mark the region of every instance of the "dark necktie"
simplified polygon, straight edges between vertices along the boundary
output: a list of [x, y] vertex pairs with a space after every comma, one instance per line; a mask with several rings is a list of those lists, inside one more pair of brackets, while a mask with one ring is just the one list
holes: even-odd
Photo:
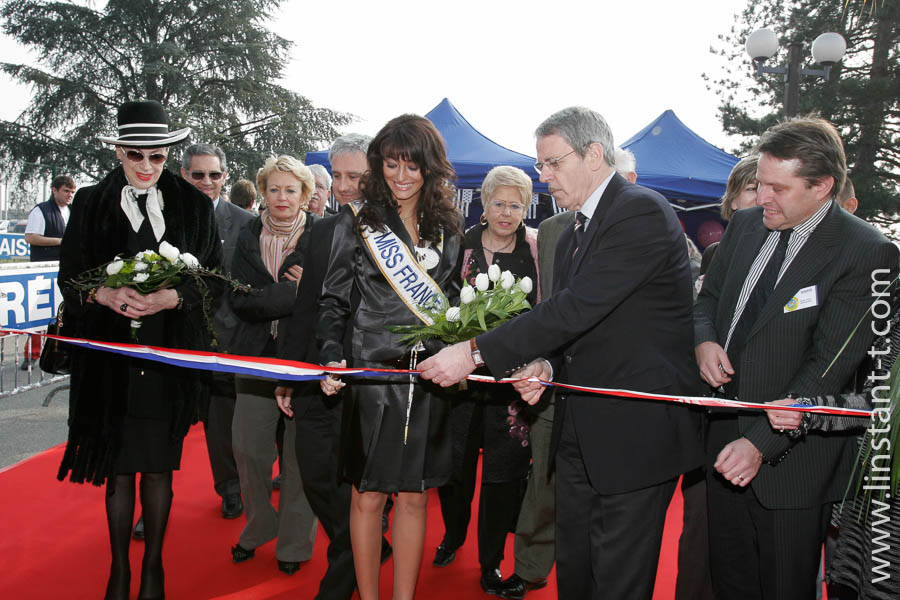
[[139, 209], [142, 215], [148, 220], [148, 214], [146, 206], [147, 202], [148, 194], [145, 193], [140, 195], [135, 196], [136, 201]]
[[155, 249], [158, 244], [148, 215], [147, 204], [148, 194], [142, 194], [135, 197], [137, 205], [144, 219], [139, 229], [136, 233], [139, 243], [142, 247], [150, 249]]
[[726, 386], [726, 393], [731, 397], [737, 389], [737, 375], [739, 359], [749, 334], [775, 288], [779, 273], [784, 262], [792, 229], [788, 229], [780, 232], [778, 243], [753, 289], [745, 305], [740, 318], [732, 334], [727, 353], [736, 373], [729, 385]]
[[583, 242], [586, 225], [587, 217], [579, 211], [576, 214], [574, 230], [575, 242], [575, 249], [572, 256], [576, 255]]

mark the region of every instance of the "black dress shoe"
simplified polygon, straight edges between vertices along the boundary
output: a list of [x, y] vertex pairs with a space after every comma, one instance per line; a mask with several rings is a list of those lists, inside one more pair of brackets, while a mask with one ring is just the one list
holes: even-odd
[[239, 492], [238, 493], [228, 494], [223, 497], [221, 510], [223, 519], [233, 519], [239, 517], [242, 513], [244, 509]]
[[442, 542], [436, 550], [435, 556], [432, 564], [438, 567], [444, 567], [452, 563], [456, 557], [456, 550], [449, 550]]
[[501, 573], [499, 569], [482, 569], [482, 573], [480, 581], [481, 586], [485, 593], [496, 595], [499, 595], [503, 583]]
[[30, 367], [38, 363], [38, 359], [28, 358], [24, 358], [22, 362], [18, 368], [22, 371], [28, 371]]
[[543, 578], [530, 582], [523, 579], [514, 573], [514, 574], [502, 582], [500, 587], [499, 596], [503, 598], [514, 600], [519, 600], [523, 599], [528, 591], [544, 588], [547, 584], [547, 579]]
[[278, 569], [288, 575], [292, 575], [297, 572], [300, 568], [300, 562], [290, 561], [286, 561], [278, 560]]
[[135, 540], [144, 540], [145, 536], [145, 529], [143, 517], [141, 514], [133, 529], [132, 536]]
[[238, 563], [243, 562], [250, 559], [254, 557], [255, 549], [248, 549], [244, 548], [239, 544], [237, 544], [231, 548], [232, 555], [234, 563]]

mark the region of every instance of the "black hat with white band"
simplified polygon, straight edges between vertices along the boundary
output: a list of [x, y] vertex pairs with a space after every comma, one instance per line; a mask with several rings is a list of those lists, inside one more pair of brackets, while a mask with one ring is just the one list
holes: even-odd
[[170, 132], [166, 112], [162, 105], [154, 100], [127, 101], [119, 107], [117, 116], [118, 128], [118, 137], [98, 137], [103, 142], [120, 146], [152, 148], [170, 146], [183, 140], [192, 132], [189, 127]]

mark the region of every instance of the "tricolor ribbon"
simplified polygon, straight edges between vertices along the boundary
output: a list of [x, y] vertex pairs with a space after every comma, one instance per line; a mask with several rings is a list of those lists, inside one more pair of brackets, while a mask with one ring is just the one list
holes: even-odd
[[[80, 347], [104, 351], [191, 369], [216, 371], [286, 380], [301, 381], [322, 379], [328, 374], [347, 375], [357, 377], [374, 377], [395, 374], [418, 374], [417, 370], [393, 369], [366, 369], [329, 367], [285, 359], [252, 357], [203, 351], [184, 350], [114, 342], [106, 342], [52, 335], [46, 337], [67, 342]], [[529, 378], [544, 385], [582, 393], [678, 403], [698, 406], [756, 410], [776, 408], [771, 405], [719, 398], [654, 394], [630, 390], [581, 386]], [[776, 407], [780, 410], [869, 418], [873, 415], [870, 410], [814, 405], [795, 404]], [[498, 380], [488, 376], [468, 375], [467, 380], [489, 383], [514, 383], [522, 379], [505, 378]], [[24, 333], [19, 331], [0, 331], [0, 333]]]

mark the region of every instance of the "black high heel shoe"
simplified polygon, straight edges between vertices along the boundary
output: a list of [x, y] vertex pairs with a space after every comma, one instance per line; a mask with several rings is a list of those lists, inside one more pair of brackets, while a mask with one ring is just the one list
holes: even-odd
[[292, 561], [286, 561], [278, 560], [278, 569], [288, 575], [292, 575], [297, 572], [300, 568], [300, 562]]
[[231, 548], [232, 555], [234, 563], [240, 563], [250, 559], [254, 557], [255, 553], [255, 549], [248, 549], [244, 548], [239, 544], [237, 544]]

